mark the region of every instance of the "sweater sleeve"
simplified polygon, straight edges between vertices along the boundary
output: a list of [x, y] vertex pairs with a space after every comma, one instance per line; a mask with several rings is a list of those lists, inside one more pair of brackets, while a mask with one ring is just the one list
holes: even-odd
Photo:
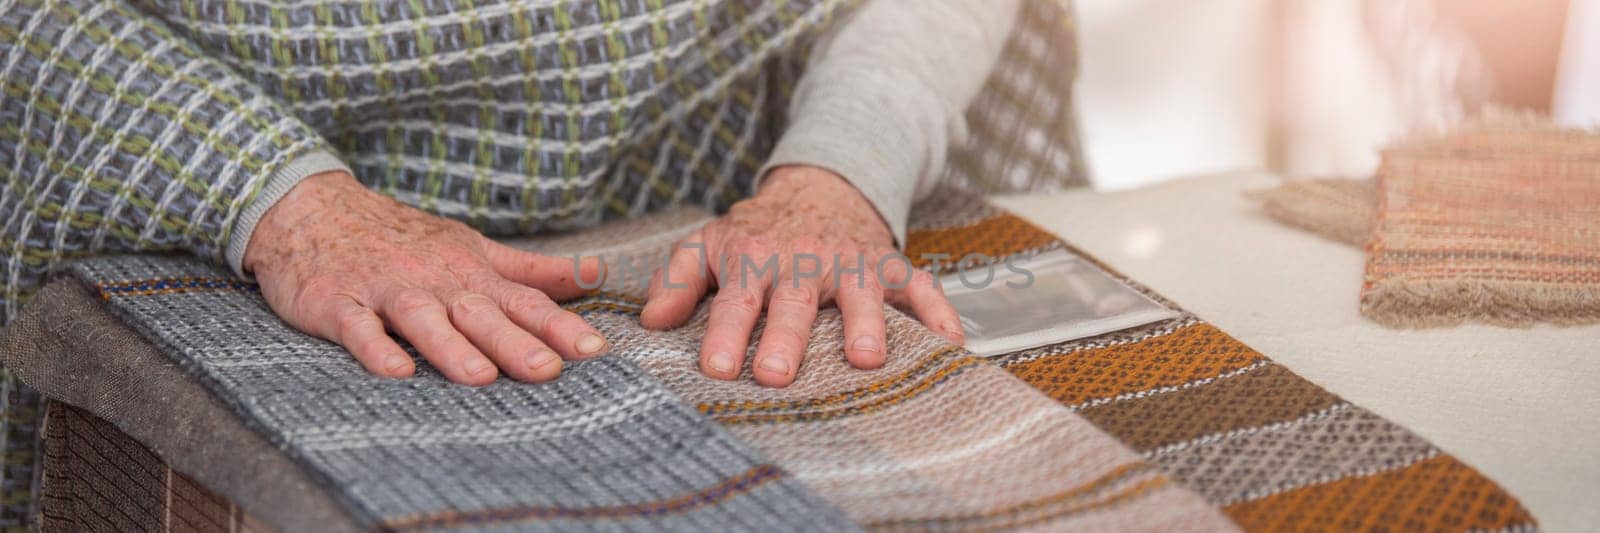
[[0, 7], [0, 173], [0, 213], [7, 265], [4, 293], [7, 316], [53, 265], [65, 259], [105, 252], [183, 251], [218, 262], [242, 253], [241, 219], [260, 215], [271, 202], [259, 202], [268, 183], [282, 189], [319, 168], [342, 167], [313, 130], [284, 110], [258, 88], [155, 19], [123, 1], [66, 0], [62, 1], [17, 0]]
[[944, 169], [947, 146], [965, 141], [964, 110], [981, 89], [1010, 34], [1020, 0], [869, 0], [816, 45], [788, 109], [789, 124], [760, 175], [778, 165], [803, 164], [826, 168], [848, 179], [875, 206], [900, 244], [904, 245], [907, 219], [912, 202], [930, 189]]

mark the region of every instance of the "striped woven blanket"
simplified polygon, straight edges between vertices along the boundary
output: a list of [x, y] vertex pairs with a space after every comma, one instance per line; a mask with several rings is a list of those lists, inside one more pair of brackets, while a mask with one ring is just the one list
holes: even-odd
[[[676, 332], [651, 332], [637, 326], [643, 288], [615, 284], [567, 305], [603, 330], [616, 346], [612, 356], [573, 365], [558, 381], [540, 386], [507, 381], [476, 389], [452, 384], [422, 363], [417, 378], [401, 381], [371, 378], [337, 346], [296, 333], [275, 319], [252, 287], [213, 267], [183, 258], [122, 257], [89, 260], [74, 270], [120, 316], [310, 474], [360, 527], [384, 529], [512, 528], [849, 529], [1251, 530], [1530, 530], [1537, 524], [1516, 500], [1491, 481], [1411, 432], [1317, 387], [1191, 314], [1134, 329], [980, 360], [948, 344], [905, 315], [889, 311], [889, 363], [874, 371], [854, 370], [842, 358], [838, 312], [821, 313], [798, 381], [784, 390], [704, 378], [695, 368], [697, 340], [705, 325], [705, 309]], [[1072, 247], [1019, 219], [966, 194], [939, 194], [915, 211], [907, 252], [983, 253], [996, 258]], [[697, 210], [679, 210], [573, 234], [516, 242], [549, 253], [629, 254], [659, 251], [711, 216]], [[249, 493], [223, 494], [250, 510]]]

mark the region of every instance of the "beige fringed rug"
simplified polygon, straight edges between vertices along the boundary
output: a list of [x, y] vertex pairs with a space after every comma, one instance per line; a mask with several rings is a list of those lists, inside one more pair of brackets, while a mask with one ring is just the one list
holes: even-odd
[[1293, 182], [1271, 190], [1252, 194], [1269, 217], [1341, 242], [1367, 246], [1369, 255], [1361, 297], [1362, 314], [1391, 327], [1438, 327], [1473, 322], [1520, 327], [1542, 322], [1567, 325], [1600, 322], [1600, 134], [1560, 129], [1537, 120], [1501, 114], [1444, 134], [1416, 138], [1385, 149], [1377, 180], [1316, 180]]
[[1354, 246], [1363, 246], [1369, 241], [1377, 218], [1378, 188], [1374, 179], [1323, 178], [1291, 181], [1270, 189], [1249, 192], [1246, 196], [1259, 203], [1264, 213], [1276, 221], [1305, 230], [1329, 239]]

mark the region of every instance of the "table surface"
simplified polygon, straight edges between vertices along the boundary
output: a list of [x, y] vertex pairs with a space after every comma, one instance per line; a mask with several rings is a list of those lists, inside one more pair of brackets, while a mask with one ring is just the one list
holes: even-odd
[[1271, 222], [1241, 192], [1274, 186], [1279, 180], [1271, 175], [1246, 173], [1186, 179], [1137, 190], [1102, 193], [1083, 191], [1046, 195], [996, 197], [996, 203], [1047, 229], [1157, 291], [1315, 383], [1411, 429], [1502, 484], [1524, 503], [1547, 531], [1600, 531], [1600, 326], [1512, 329], [1475, 325], [1425, 330], [1393, 330], [1360, 317], [1357, 300], [1366, 258], [1364, 251]]

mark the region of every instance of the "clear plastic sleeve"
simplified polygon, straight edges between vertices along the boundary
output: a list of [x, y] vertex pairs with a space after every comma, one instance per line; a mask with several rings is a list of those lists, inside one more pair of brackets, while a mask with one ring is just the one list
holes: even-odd
[[961, 316], [967, 337], [967, 348], [975, 354], [988, 357], [1110, 332], [1176, 317], [1178, 313], [1149, 298], [1086, 261], [1063, 250], [1054, 250], [1026, 258], [1016, 258], [986, 266], [973, 267], [941, 277], [944, 291]]

